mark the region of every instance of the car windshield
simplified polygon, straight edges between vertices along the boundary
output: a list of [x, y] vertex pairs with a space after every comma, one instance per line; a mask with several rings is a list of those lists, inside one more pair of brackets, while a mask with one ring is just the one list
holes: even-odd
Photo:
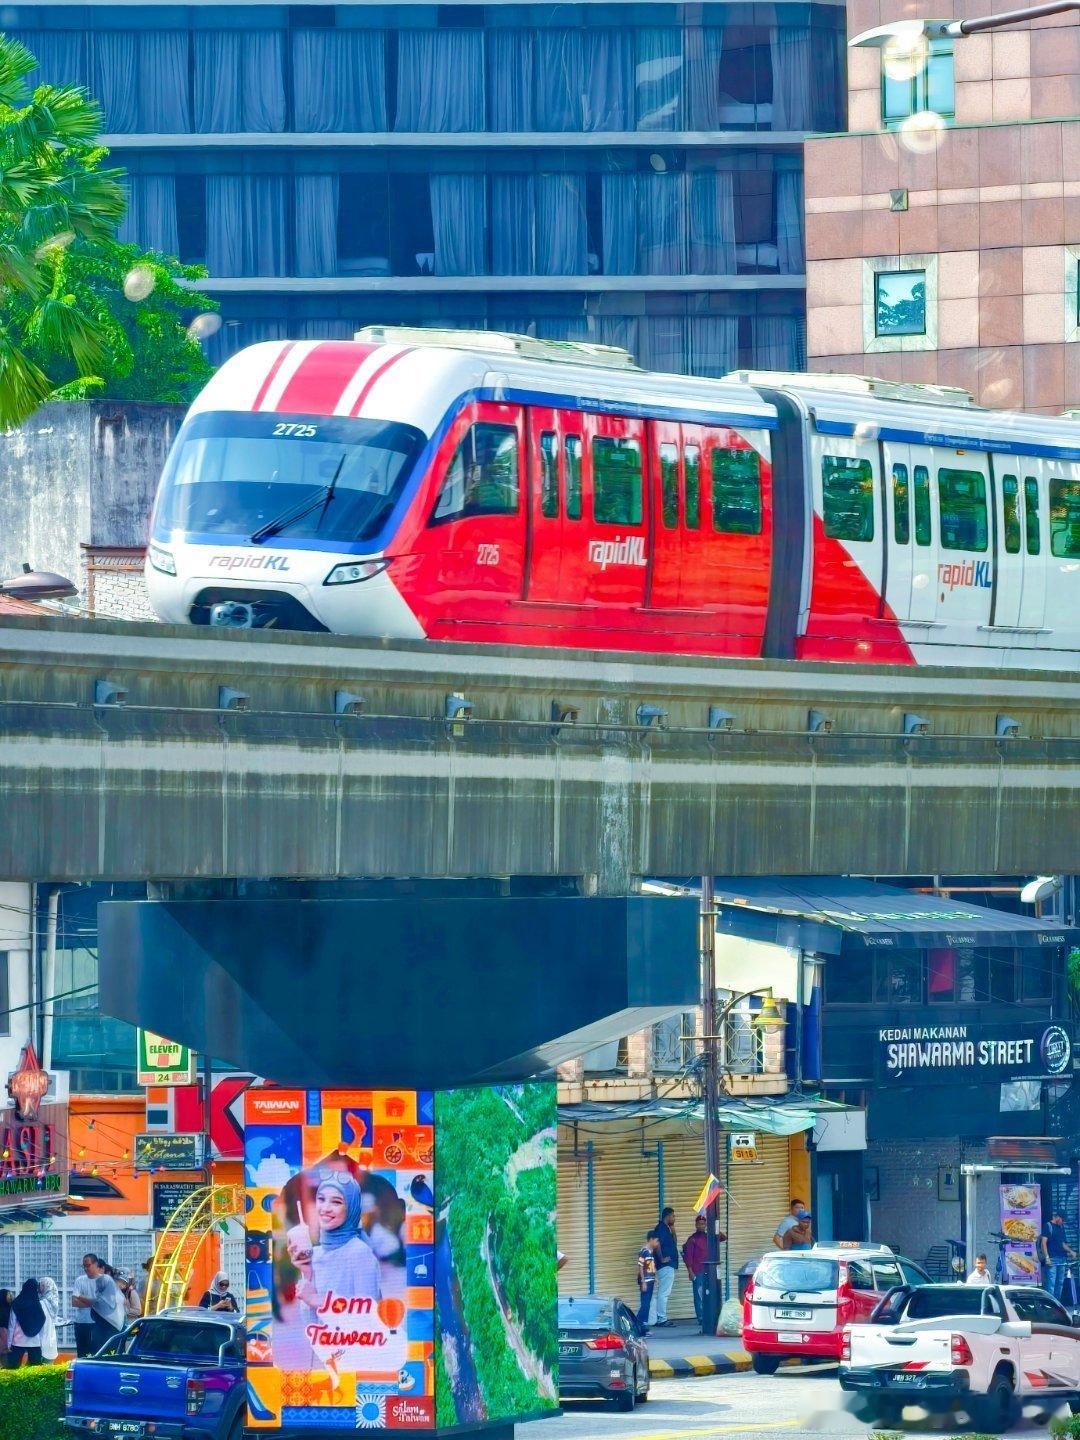
[[614, 1324], [614, 1314], [612, 1305], [609, 1300], [586, 1297], [580, 1298], [560, 1297], [558, 1304], [558, 1324], [562, 1329], [585, 1328], [612, 1328]]
[[983, 1287], [958, 1285], [946, 1287], [921, 1287], [912, 1293], [902, 1317], [904, 1321], [935, 1318], [956, 1315], [977, 1315], [983, 1313]]
[[786, 1255], [782, 1256], [767, 1256], [760, 1263], [754, 1275], [754, 1288], [767, 1287], [783, 1291], [797, 1291], [820, 1292], [836, 1288], [838, 1281], [838, 1268], [836, 1260]]
[[169, 1359], [180, 1357], [216, 1360], [223, 1346], [229, 1343], [233, 1331], [227, 1326], [206, 1322], [146, 1319], [133, 1326], [122, 1338], [118, 1353], [141, 1359]]
[[365, 419], [218, 412], [196, 415], [181, 431], [162, 475], [151, 533], [164, 542], [188, 534], [227, 535], [245, 539], [268, 525], [284, 539], [324, 539], [349, 542], [368, 540], [378, 533], [402, 491], [424, 438], [417, 429], [403, 424]]

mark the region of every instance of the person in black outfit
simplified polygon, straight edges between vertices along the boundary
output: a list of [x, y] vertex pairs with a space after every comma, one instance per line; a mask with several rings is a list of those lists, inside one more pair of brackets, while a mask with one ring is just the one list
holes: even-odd
[[38, 1280], [30, 1278], [25, 1281], [19, 1294], [13, 1302], [11, 1308], [13, 1323], [11, 1332], [19, 1343], [10, 1344], [5, 1365], [10, 1369], [19, 1368], [25, 1358], [28, 1365], [34, 1366], [42, 1363], [41, 1337], [46, 1325], [46, 1316], [39, 1297]]
[[218, 1272], [213, 1281], [211, 1288], [204, 1293], [199, 1303], [200, 1307], [212, 1311], [228, 1313], [239, 1313], [240, 1306], [236, 1298], [232, 1293], [229, 1286], [229, 1278], [226, 1272]]

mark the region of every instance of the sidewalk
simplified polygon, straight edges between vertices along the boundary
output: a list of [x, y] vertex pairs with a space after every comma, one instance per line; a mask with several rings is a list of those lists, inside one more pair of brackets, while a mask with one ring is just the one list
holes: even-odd
[[751, 1367], [750, 1359], [737, 1336], [705, 1336], [694, 1320], [680, 1320], [667, 1327], [650, 1329], [647, 1338], [650, 1357], [650, 1374], [655, 1378], [669, 1378], [679, 1376], [721, 1374], [748, 1371]]

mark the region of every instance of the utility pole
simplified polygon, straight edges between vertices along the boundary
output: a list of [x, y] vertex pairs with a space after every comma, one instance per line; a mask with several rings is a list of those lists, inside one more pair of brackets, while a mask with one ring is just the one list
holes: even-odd
[[[721, 1177], [721, 1140], [718, 1111], [719, 1103], [719, 1062], [715, 996], [715, 909], [713, 876], [703, 876], [701, 881], [700, 944], [701, 1000], [703, 1032], [703, 1086], [706, 1165], [709, 1173]], [[720, 1305], [718, 1291], [719, 1246], [716, 1215], [717, 1205], [715, 1199], [705, 1210], [707, 1245], [706, 1279], [702, 1310], [702, 1334], [715, 1335]]]

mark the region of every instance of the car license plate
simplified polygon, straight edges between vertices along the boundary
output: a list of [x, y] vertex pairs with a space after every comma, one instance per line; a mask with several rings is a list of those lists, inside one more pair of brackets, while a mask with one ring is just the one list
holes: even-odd
[[136, 1436], [143, 1436], [145, 1432], [145, 1425], [143, 1421], [113, 1420], [108, 1422], [107, 1433], [113, 1435]]
[[794, 1308], [776, 1308], [774, 1312], [777, 1319], [786, 1319], [809, 1320], [812, 1312], [808, 1309]]
[[912, 1388], [919, 1388], [924, 1386], [925, 1382], [925, 1378], [922, 1374], [914, 1373], [896, 1373], [891, 1377], [892, 1383], [901, 1385]]
[[778, 1342], [785, 1344], [799, 1344], [803, 1343], [803, 1334], [795, 1332], [778, 1332]]
[[559, 1354], [560, 1358], [574, 1358], [579, 1357], [582, 1353], [582, 1348], [580, 1344], [572, 1344], [560, 1343], [559, 1348]]

